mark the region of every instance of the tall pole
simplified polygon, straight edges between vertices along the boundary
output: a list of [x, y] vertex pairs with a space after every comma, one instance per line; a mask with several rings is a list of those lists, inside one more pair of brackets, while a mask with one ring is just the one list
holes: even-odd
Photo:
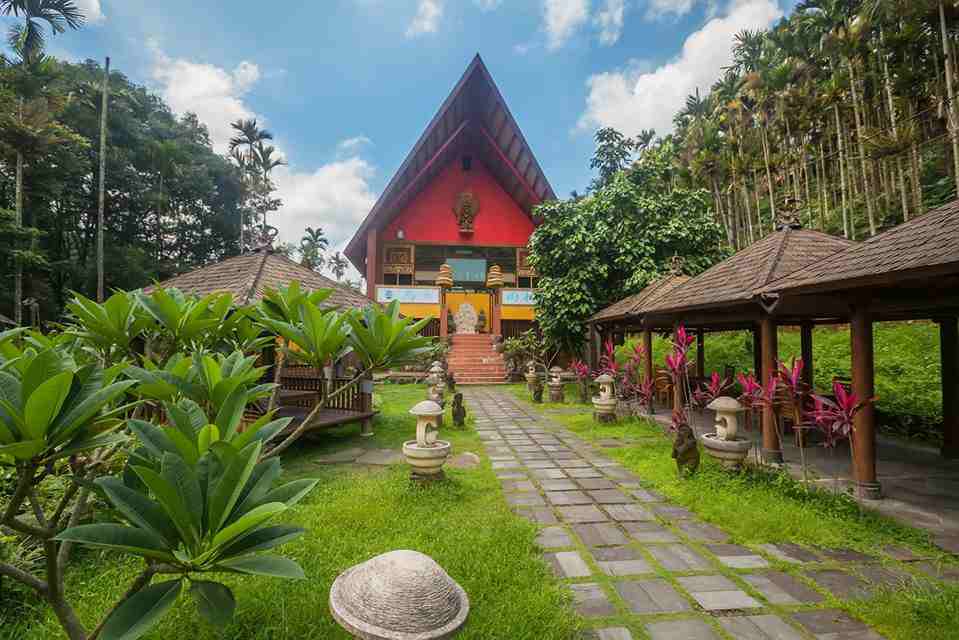
[[105, 203], [105, 184], [108, 100], [109, 88], [110, 58], [106, 56], [102, 85], [100, 131], [99, 182], [98, 209], [97, 258], [97, 300], [102, 303], [105, 299], [104, 267]]
[[953, 460], [959, 457], [959, 322], [956, 317], [940, 319], [941, 374], [943, 405], [943, 437], [942, 456]]
[[[761, 372], [760, 383], [765, 386], [771, 377], [775, 375], [777, 370], [778, 346], [777, 323], [771, 315], [763, 315], [760, 322]], [[762, 413], [762, 450], [763, 456], [767, 462], [778, 463], [783, 463], [782, 451], [779, 436], [776, 412], [773, 406], [764, 406]]]
[[[877, 499], [881, 497], [881, 490], [876, 474], [876, 428], [875, 410], [872, 403], [868, 402], [856, 413], [851, 441], [853, 448], [853, 476], [859, 497], [870, 499]], [[874, 352], [872, 319], [865, 305], [859, 304], [853, 306], [850, 321], [852, 380], [852, 390], [861, 401], [870, 400], [874, 395]]]
[[[24, 159], [22, 150], [18, 147], [16, 153], [15, 216], [15, 226], [18, 232], [22, 231], [23, 221], [23, 193], [24, 171]], [[14, 321], [17, 326], [22, 326], [23, 269], [20, 257], [15, 257], [14, 298]], [[18, 120], [22, 126], [23, 118], [23, 98], [20, 97], [18, 103]], [[20, 240], [18, 236], [14, 241], [14, 246], [19, 248]]]

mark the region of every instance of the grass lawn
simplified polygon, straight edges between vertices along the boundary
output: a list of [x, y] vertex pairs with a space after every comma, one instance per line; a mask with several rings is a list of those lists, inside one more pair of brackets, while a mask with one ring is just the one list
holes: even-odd
[[[604, 449], [604, 453], [639, 475], [645, 483], [675, 502], [693, 510], [704, 520], [721, 527], [739, 544], [759, 544], [785, 541], [824, 547], [847, 547], [878, 555], [886, 545], [905, 546], [943, 562], [956, 563], [944, 557], [930, 542], [925, 532], [901, 524], [869, 511], [862, 512], [852, 499], [825, 491], [808, 490], [787, 475], [756, 472], [730, 475], [704, 456], [700, 471], [691, 478], [679, 478], [671, 454], [671, 440], [665, 437], [660, 426], [645, 420], [631, 420], [609, 425], [599, 425], [592, 420], [591, 406], [575, 404], [545, 404], [535, 405], [552, 419], [585, 439], [619, 438], [631, 443], [627, 447]], [[959, 586], [921, 580], [917, 584], [882, 593], [870, 601], [831, 601], [834, 605], [847, 609], [872, 625], [887, 637], [896, 640], [936, 640], [959, 637]], [[524, 402], [529, 398], [525, 385], [510, 385], [509, 390]], [[777, 568], [798, 575], [796, 566], [777, 562]], [[567, 390], [567, 400], [576, 399]]]
[[[465, 589], [472, 603], [466, 627], [458, 638], [480, 640], [498, 639], [565, 640], [575, 636], [579, 623], [564, 589], [557, 584], [534, 543], [536, 527], [512, 514], [501, 496], [499, 484], [487, 460], [474, 470], [448, 470], [448, 481], [425, 487], [411, 485], [405, 464], [374, 472], [314, 464], [315, 456], [354, 446], [398, 448], [401, 442], [414, 436], [414, 420], [407, 410], [424, 397], [423, 386], [388, 385], [377, 388], [382, 413], [375, 422], [375, 437], [361, 441], [356, 426], [327, 433], [312, 442], [304, 442], [284, 457], [285, 481], [297, 477], [318, 477], [323, 479], [315, 491], [292, 511], [288, 521], [308, 529], [304, 537], [279, 549], [299, 562], [308, 576], [307, 581], [293, 582], [262, 578], [224, 578], [237, 595], [238, 607], [236, 622], [221, 631], [204, 624], [187, 598], [147, 638], [158, 640], [243, 638], [247, 640], [349, 639], [328, 613], [328, 591], [335, 577], [350, 566], [392, 549], [414, 549], [430, 555]], [[90, 629], [130, 582], [138, 567], [124, 555], [86, 552], [68, 575], [68, 594]], [[0, 608], [0, 637], [4, 640], [46, 640], [62, 637], [55, 621], [42, 605], [26, 602], [23, 607], [9, 607], [9, 601]], [[474, 430], [443, 428], [441, 436], [452, 441], [455, 452], [483, 451]]]

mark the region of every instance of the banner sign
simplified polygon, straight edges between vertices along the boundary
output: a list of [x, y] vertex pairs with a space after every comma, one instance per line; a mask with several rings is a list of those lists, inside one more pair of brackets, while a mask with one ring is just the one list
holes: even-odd
[[376, 301], [385, 304], [397, 300], [403, 304], [439, 304], [440, 300], [440, 289], [437, 287], [391, 287], [377, 286], [376, 293]]
[[535, 306], [535, 291], [531, 289], [502, 289], [502, 304], [512, 306]]
[[457, 285], [464, 282], [478, 283], [480, 282], [485, 283], [487, 274], [487, 260], [483, 259], [448, 258], [446, 261], [452, 269], [454, 282]]

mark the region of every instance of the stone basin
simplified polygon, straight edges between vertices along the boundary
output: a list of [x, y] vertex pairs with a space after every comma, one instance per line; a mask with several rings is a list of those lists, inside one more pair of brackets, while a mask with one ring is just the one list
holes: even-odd
[[707, 454], [716, 460], [725, 468], [729, 470], [740, 469], [753, 444], [752, 440], [742, 437], [737, 437], [731, 440], [720, 439], [717, 434], [705, 434], [699, 438]]
[[436, 440], [432, 445], [424, 446], [419, 445], [415, 439], [403, 443], [402, 450], [407, 462], [411, 467], [414, 475], [422, 477], [436, 477], [442, 475], [443, 467], [451, 452], [451, 445], [449, 441]]

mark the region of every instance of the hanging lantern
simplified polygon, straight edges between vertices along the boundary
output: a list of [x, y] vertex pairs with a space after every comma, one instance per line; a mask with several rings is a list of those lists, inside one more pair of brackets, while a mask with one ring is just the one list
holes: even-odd
[[486, 282], [486, 287], [491, 289], [503, 287], [504, 285], [502, 270], [499, 265], [492, 265], [488, 272]]
[[444, 263], [440, 268], [438, 275], [435, 281], [436, 286], [446, 289], [453, 287], [453, 273], [451, 267], [447, 264]]

